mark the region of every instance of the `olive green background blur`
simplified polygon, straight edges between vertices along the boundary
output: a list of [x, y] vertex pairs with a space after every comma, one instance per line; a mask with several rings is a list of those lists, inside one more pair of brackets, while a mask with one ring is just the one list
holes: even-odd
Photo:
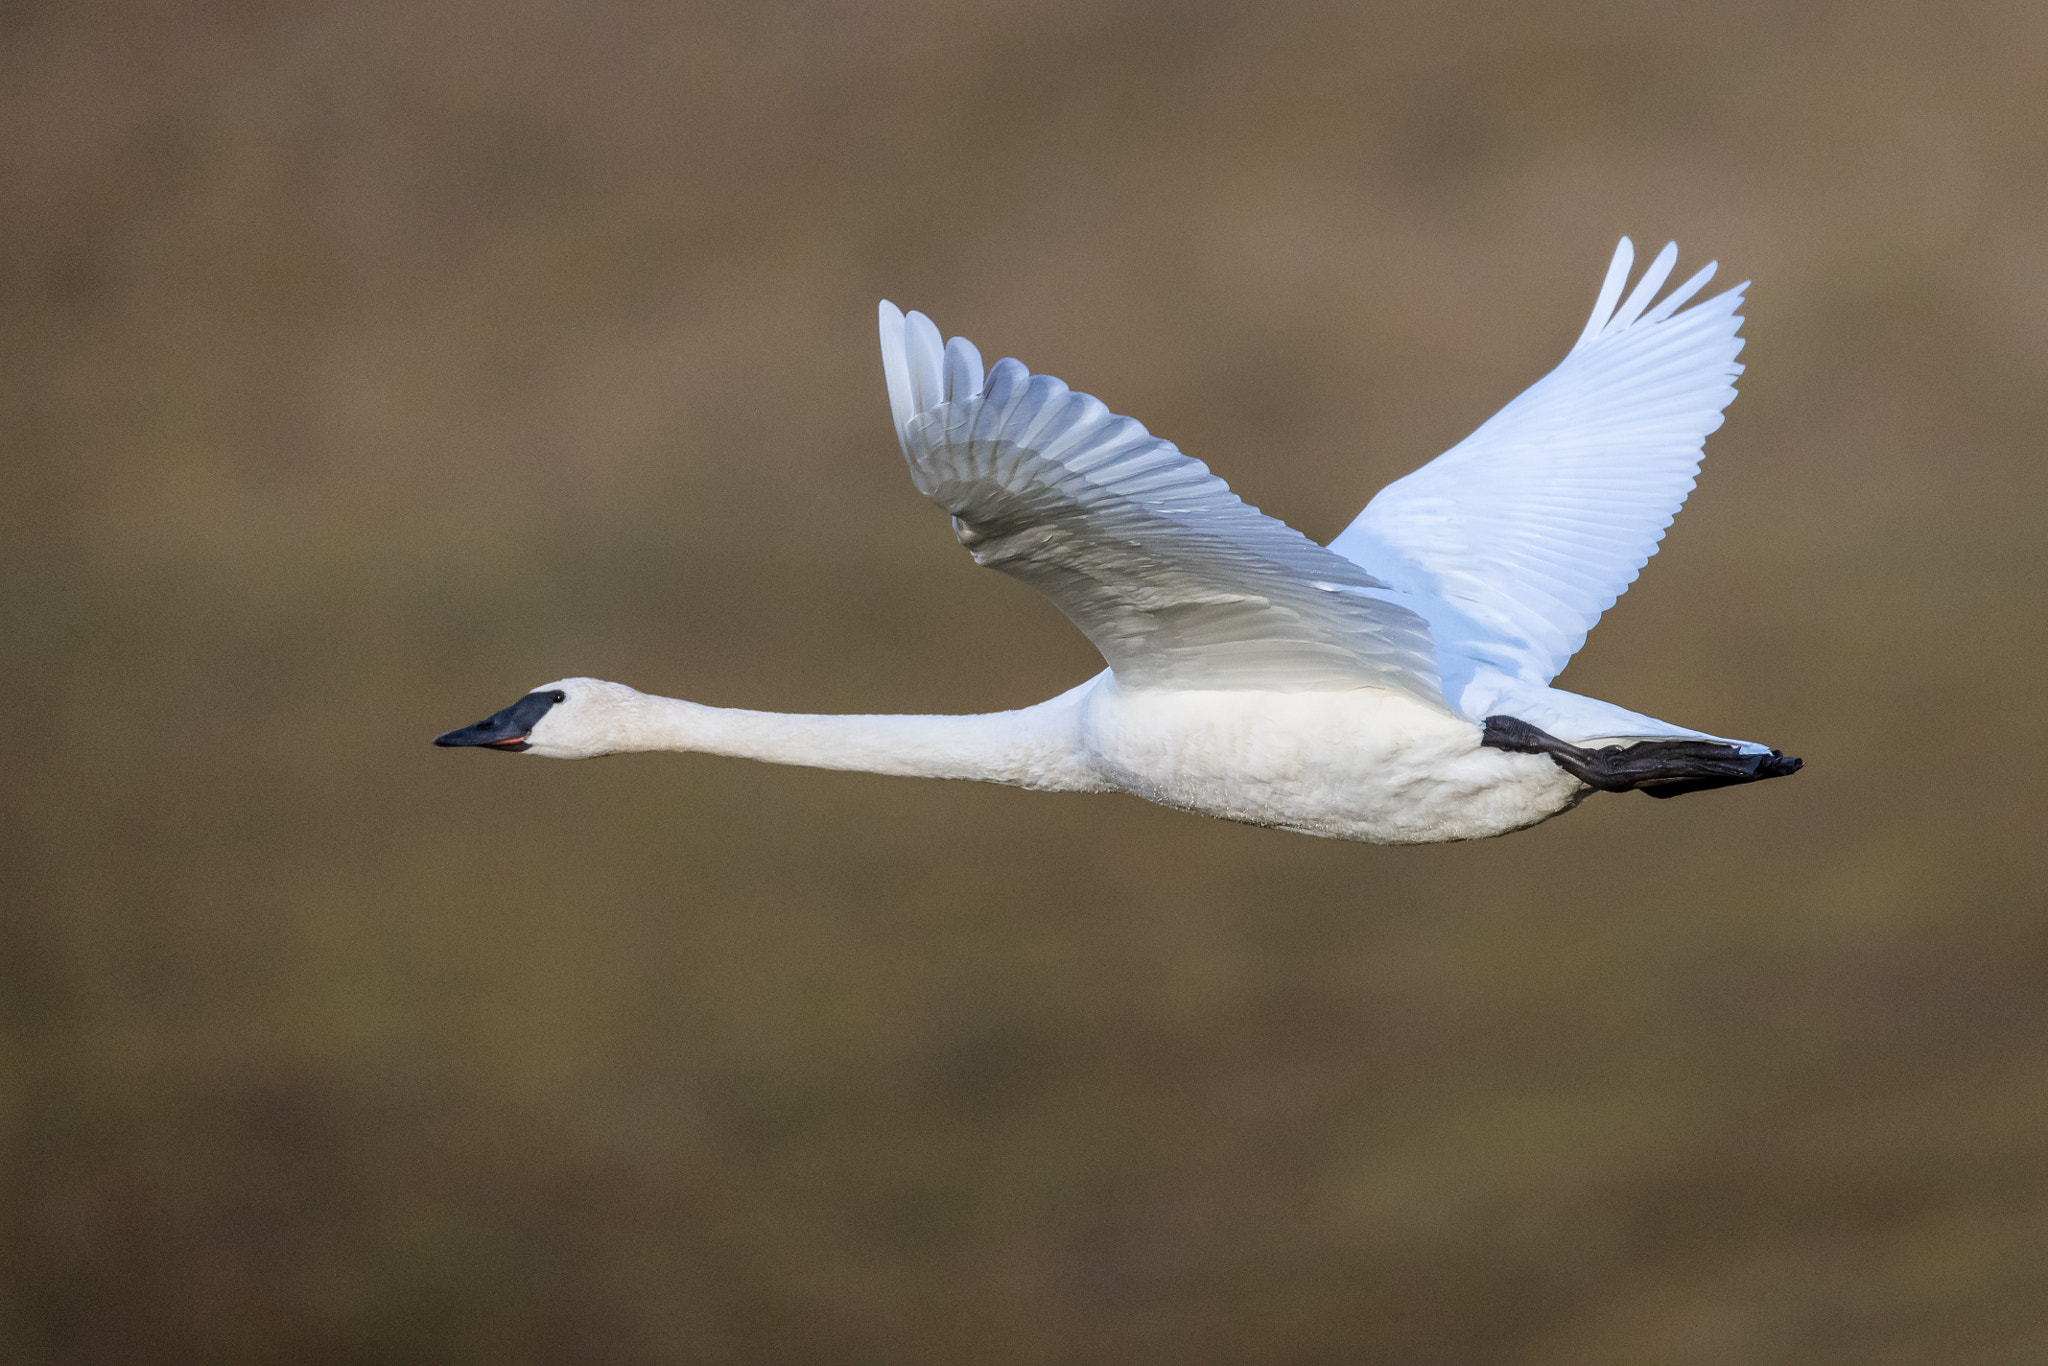
[[[2048, 927], [2040, 702], [2048, 356], [2048, 9], [2036, 4], [1218, 4], [78, 3], [0, 6], [0, 1022], [0, 1360], [27, 1363], [1940, 1363], [2048, 1362]], [[1381, 485], [1456, 441], [1564, 354], [1622, 232], [1754, 281], [1742, 393], [1666, 546], [1561, 681], [1572, 689], [1807, 757], [1797, 779], [1665, 802], [1603, 796], [1544, 828], [1477, 845], [1383, 850], [1230, 826], [1139, 804], [656, 755], [577, 765], [430, 749], [426, 741], [560, 675], [586, 673], [712, 703], [804, 710], [980, 711], [1034, 702], [1097, 668], [1087, 643], [1023, 586], [975, 569], [906, 479], [888, 424], [872, 309], [885, 296], [1089, 391], [1215, 465], [1248, 500], [1325, 540]]]

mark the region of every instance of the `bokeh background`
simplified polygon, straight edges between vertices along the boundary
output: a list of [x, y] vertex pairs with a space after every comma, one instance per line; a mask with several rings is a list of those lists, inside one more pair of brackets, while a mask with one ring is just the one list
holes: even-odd
[[[2048, 371], [2048, 8], [2032, 3], [1026, 3], [12, 3], [0, 7], [0, 1098], [0, 1360], [27, 1363], [1505, 1363], [1552, 1366], [2048, 1362], [2048, 854], [2039, 691]], [[571, 672], [714, 703], [802, 710], [971, 711], [1031, 703], [1097, 668], [1087, 644], [1025, 587], [973, 567], [899, 465], [873, 337], [883, 295], [1090, 391], [1215, 464], [1250, 501], [1326, 539], [1382, 484], [1451, 444], [1563, 355], [1622, 232], [1754, 280], [1742, 394], [1666, 547], [1563, 678], [1568, 687], [1807, 757], [1796, 780], [1663, 802], [1602, 797], [1549, 826], [1483, 845], [1383, 850], [1234, 827], [1107, 797], [1051, 796], [663, 755], [573, 765], [432, 750], [426, 740]]]

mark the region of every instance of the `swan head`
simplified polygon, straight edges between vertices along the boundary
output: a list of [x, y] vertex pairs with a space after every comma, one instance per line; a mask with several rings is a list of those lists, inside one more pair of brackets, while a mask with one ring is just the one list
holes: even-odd
[[507, 707], [474, 724], [437, 736], [433, 744], [444, 747], [472, 747], [561, 758], [585, 758], [614, 753], [624, 747], [622, 733], [641, 694], [625, 686], [588, 678], [568, 678], [537, 688]]

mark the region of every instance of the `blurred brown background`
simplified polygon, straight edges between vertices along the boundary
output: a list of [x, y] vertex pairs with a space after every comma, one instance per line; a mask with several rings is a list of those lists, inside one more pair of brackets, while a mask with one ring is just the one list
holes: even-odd
[[[1, 1360], [28, 1363], [1971, 1363], [2048, 1362], [2048, 956], [2039, 699], [2048, 364], [2048, 10], [2037, 4], [1309, 4], [20, 3], [0, 5], [0, 766]], [[900, 468], [873, 338], [882, 295], [1095, 393], [1216, 465], [1250, 501], [1326, 539], [1383, 483], [1451, 444], [1564, 354], [1621, 232], [1754, 281], [1742, 395], [1667, 546], [1561, 681], [1579, 691], [1807, 756], [1797, 780], [1666, 803], [1602, 797], [1548, 827], [1482, 845], [1382, 850], [1230, 826], [1140, 804], [652, 755], [575, 766], [431, 750], [426, 740], [570, 672], [717, 703], [810, 710], [981, 710], [1033, 702], [1097, 668], [1088, 645], [1024, 587], [974, 568]]]

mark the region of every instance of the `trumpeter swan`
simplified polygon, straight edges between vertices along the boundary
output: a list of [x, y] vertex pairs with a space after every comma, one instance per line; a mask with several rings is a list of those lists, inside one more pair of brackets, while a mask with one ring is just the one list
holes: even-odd
[[1761, 745], [1708, 735], [1547, 686], [1650, 557], [1695, 481], [1705, 436], [1720, 426], [1739, 366], [1741, 285], [1680, 312], [1715, 271], [1711, 263], [1651, 308], [1677, 257], [1669, 244], [1622, 300], [1634, 250], [1621, 239], [1587, 325], [1562, 363], [1450, 451], [1384, 489], [1327, 549], [1242, 502], [1207, 467], [1094, 399], [1007, 358], [985, 373], [975, 346], [883, 301], [879, 311], [883, 363], [897, 435], [917, 488], [948, 512], [972, 558], [1043, 591], [1101, 652], [1109, 668], [1071, 691], [1023, 711], [961, 716], [792, 715], [707, 707], [589, 678], [563, 679], [434, 742], [571, 758], [650, 750], [698, 751], [828, 768], [989, 781], [1045, 790], [1127, 792], [1174, 808], [1322, 836], [1395, 844], [1471, 839], [1522, 829], [1573, 807], [1594, 789], [1665, 796], [1791, 774], [1802, 762]]

